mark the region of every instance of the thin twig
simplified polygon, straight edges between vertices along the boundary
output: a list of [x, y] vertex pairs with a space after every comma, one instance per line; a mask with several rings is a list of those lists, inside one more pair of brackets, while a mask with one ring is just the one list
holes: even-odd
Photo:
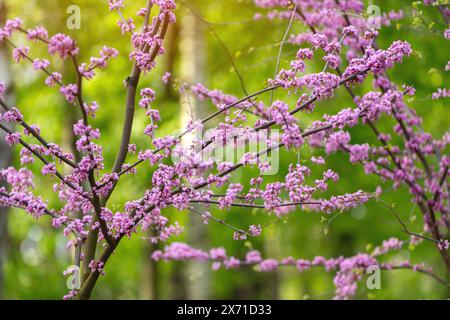
[[395, 210], [393, 206], [385, 202], [384, 200], [377, 198], [378, 203], [379, 202], [388, 208], [392, 213], [396, 219], [401, 225], [404, 232], [412, 236], [426, 240], [430, 241], [434, 243], [439, 243], [439, 241], [413, 232], [409, 231], [406, 225], [402, 220]]
[[229, 50], [225, 44], [214, 29], [207, 20], [206, 20], [195, 10], [189, 6], [183, 1], [180, 3], [185, 7], [197, 18], [207, 26], [207, 27], [222, 47], [224, 50], [237, 76], [241, 86], [242, 90], [245, 95], [248, 95], [246, 88], [245, 83], [241, 74]]
[[[274, 78], [275, 79], [278, 73], [279, 69], [280, 62], [284, 45], [286, 41], [289, 32], [293, 23], [295, 16], [298, 3], [299, 2], [295, 2], [295, 5], [291, 15], [289, 23], [283, 37], [282, 41], [281, 41], [275, 69]], [[271, 92], [270, 101], [270, 105], [272, 105], [273, 99], [273, 92]]]

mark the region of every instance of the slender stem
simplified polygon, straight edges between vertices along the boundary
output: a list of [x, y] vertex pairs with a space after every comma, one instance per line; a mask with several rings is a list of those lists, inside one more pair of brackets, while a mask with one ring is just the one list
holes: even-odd
[[[275, 208], [277, 208], [294, 206], [305, 205], [319, 205], [323, 202], [319, 201], [306, 201], [302, 202], [292, 202], [284, 203], [277, 205], [272, 206]], [[231, 203], [230, 206], [234, 207], [253, 208], [264, 209], [267, 208], [263, 205], [252, 204], [242, 203]], [[204, 200], [198, 199], [200, 200], [190, 200], [191, 203], [204, 203], [211, 204], [220, 205], [220, 201], [210, 200]]]
[[211, 215], [205, 217], [204, 213], [201, 212], [192, 207], [187, 208], [194, 213], [206, 218], [204, 219], [206, 219], [214, 221], [232, 230], [244, 235], [249, 235], [249, 233], [248, 232], [238, 228], [234, 227], [234, 226], [227, 223], [224, 220], [220, 219], [217, 218]]
[[[21, 139], [19, 139], [19, 143], [28, 150], [32, 153], [42, 162], [47, 166], [50, 162], [46, 160], [43, 156], [27, 143]], [[65, 179], [63, 175], [57, 170], [56, 170], [55, 174], [61, 181], [72, 189], [78, 192], [78, 188], [69, 181]], [[1, 124], [0, 125], [0, 129], [9, 134], [13, 134], [14, 132], [5, 126]]]
[[203, 18], [199, 13], [189, 6], [183, 1], [180, 3], [185, 7], [198, 19], [203, 23], [204, 23], [209, 30], [223, 48], [227, 56], [228, 60], [229, 60], [240, 83], [242, 90], [245, 95], [248, 95], [243, 78], [237, 67], [236, 63], [235, 63], [232, 55], [225, 44], [219, 36], [215, 30], [208, 21]]
[[[47, 69], [43, 67], [41, 67], [40, 70], [41, 70], [46, 74], [51, 77], [52, 77], [53, 80], [61, 86], [64, 86], [63, 82], [62, 82], [54, 77], [52, 73]], [[15, 45], [9, 40], [5, 38], [5, 39], [2, 40], [4, 41], [12, 47], [17, 49], [17, 46]], [[24, 53], [23, 52], [24, 57], [30, 62], [33, 63], [34, 61], [30, 56]]]
[[[217, 111], [211, 114], [202, 120], [202, 124], [207, 122], [226, 111], [227, 110], [255, 97], [262, 94], [279, 88], [279, 86], [271, 86], [258, 91], [251, 94], [233, 103], [228, 105]], [[138, 160], [124, 169], [118, 173], [118, 176], [121, 176], [145, 161], [146, 160]], [[185, 130], [174, 139], [179, 140], [190, 132]], [[151, 153], [155, 154], [163, 150], [165, 148], [157, 148]], [[106, 181], [98, 186], [101, 187], [105, 185], [111, 181]]]
[[406, 225], [402, 220], [395, 210], [393, 206], [380, 199], [377, 199], [378, 201], [388, 208], [392, 213], [398, 222], [401, 224], [403, 231], [409, 235], [426, 240], [430, 241], [434, 243], [439, 243], [439, 241], [422, 235], [409, 231]]
[[[51, 151], [53, 151], [52, 150], [48, 142], [37, 132], [29, 125], [22, 119], [18, 121], [20, 125], [21, 125], [31, 134], [46, 148]], [[64, 156], [64, 155], [57, 154], [53, 152], [52, 153], [53, 155], [73, 168], [77, 168], [77, 164], [72, 161]], [[0, 98], [0, 104], [4, 109], [6, 111], [10, 111], [11, 109], [6, 103], [3, 99]]]
[[[115, 173], [120, 173], [128, 152], [128, 148], [131, 138], [131, 134], [133, 125], [137, 88], [141, 73], [142, 72], [136, 62], [133, 66], [131, 73], [126, 82], [127, 90], [124, 125], [123, 125], [121, 142], [118, 153], [115, 160], [112, 172]], [[158, 37], [162, 40], [166, 34], [169, 22], [169, 16], [165, 14]], [[106, 205], [109, 198], [113, 192], [118, 181], [114, 181], [111, 189], [105, 197], [101, 200], [102, 206]], [[159, 52], [160, 46], [156, 44], [151, 54], [151, 60], [154, 60]], [[160, 25], [156, 25], [154, 30], [155, 34], [158, 32], [157, 27]], [[150, 0], [147, 4], [151, 4]], [[146, 49], [150, 51], [150, 48]]]
[[[275, 79], [278, 73], [282, 54], [284, 45], [286, 41], [294, 20], [298, 4], [298, 2], [296, 1], [293, 8], [289, 22], [284, 34], [281, 42], [280, 45], [278, 54], [276, 64], [274, 75], [274, 79]], [[272, 106], [274, 92], [272, 90], [270, 97], [270, 103]]]

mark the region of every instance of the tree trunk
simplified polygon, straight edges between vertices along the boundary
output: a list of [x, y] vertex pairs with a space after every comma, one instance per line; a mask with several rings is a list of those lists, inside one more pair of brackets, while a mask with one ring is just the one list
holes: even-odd
[[[180, 27], [178, 23], [175, 23], [169, 30], [166, 39], [166, 45], [165, 64], [166, 66], [164, 71], [173, 74], [175, 69], [175, 65], [176, 59], [179, 53], [178, 46], [180, 38]], [[173, 77], [170, 77], [168, 82], [165, 86], [163, 95], [165, 99], [178, 99], [173, 93], [172, 87], [173, 83]]]
[[[156, 250], [160, 249], [159, 245], [151, 243], [151, 241], [147, 241], [144, 247], [145, 257], [146, 260], [144, 264], [145, 268], [142, 275], [143, 279], [142, 283], [141, 292], [143, 299], [152, 300], [156, 300], [161, 299], [160, 289], [159, 291], [158, 263], [152, 259], [149, 258], [152, 253]], [[154, 236], [154, 232], [151, 229], [148, 233], [149, 238], [150, 237]]]
[[[188, 84], [204, 83], [205, 75], [204, 69], [206, 59], [204, 37], [204, 26], [202, 22], [192, 14], [186, 14], [181, 21], [181, 40], [180, 44], [181, 66], [181, 79]], [[187, 263], [184, 273], [187, 284], [187, 299], [206, 299], [210, 297], [210, 287], [211, 281], [210, 271], [206, 269], [204, 264], [192, 261]], [[187, 91], [180, 96], [181, 106], [181, 125], [184, 129], [190, 120], [199, 120], [203, 118], [207, 115], [205, 105], [196, 99]], [[194, 247], [202, 248], [206, 246], [207, 230], [201, 218], [197, 216], [191, 216], [189, 220], [188, 227], [189, 232], [188, 239], [188, 243]], [[183, 141], [186, 145], [190, 145], [192, 137], [186, 137]], [[202, 210], [201, 206], [197, 206], [197, 210]]]
[[[0, 299], [4, 299], [4, 268], [7, 260], [8, 236], [8, 209], [0, 207]], [[8, 55], [8, 51], [4, 42], [0, 42], [0, 81], [4, 82], [6, 86], [6, 91], [5, 95], [6, 101], [10, 102], [13, 100], [12, 93], [12, 86], [11, 73], [9, 68]], [[11, 163], [11, 158], [12, 154], [11, 149], [4, 141], [4, 137], [3, 133], [0, 133], [0, 169], [8, 167]], [[0, 25], [3, 26], [6, 20], [6, 5], [4, 0], [0, 0]]]

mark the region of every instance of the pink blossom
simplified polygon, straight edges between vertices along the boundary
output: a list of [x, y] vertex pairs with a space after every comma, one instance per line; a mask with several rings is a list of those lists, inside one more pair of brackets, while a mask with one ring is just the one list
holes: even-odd
[[35, 59], [33, 62], [33, 69], [35, 70], [46, 69], [50, 64], [51, 63], [47, 60], [45, 60]]
[[169, 72], [165, 72], [162, 78], [162, 82], [167, 85], [169, 82], [171, 77], [171, 73]]
[[332, 133], [328, 139], [325, 146], [326, 153], [332, 153], [337, 151], [341, 149], [345, 146], [347, 145], [350, 140], [350, 135], [348, 132], [342, 131], [337, 131], [339, 132]]
[[225, 260], [227, 257], [226, 253], [224, 248], [215, 248], [210, 250], [210, 258], [213, 260]]
[[2, 98], [5, 92], [6, 88], [5, 83], [1, 81], [0, 82], [0, 98]]
[[124, 8], [124, 5], [122, 0], [108, 0], [109, 8], [110, 11], [119, 10]]
[[72, 40], [69, 36], [59, 33], [50, 38], [48, 46], [48, 50], [51, 55], [58, 54], [61, 58], [66, 59], [71, 56], [75, 56], [78, 54], [79, 50], [74, 40]]
[[46, 85], [50, 87], [54, 87], [56, 84], [62, 80], [62, 75], [60, 73], [56, 72], [55, 72], [51, 74], [51, 75], [46, 78], [45, 83]]
[[66, 86], [62, 86], [60, 89], [61, 94], [66, 98], [67, 102], [68, 102], [72, 104], [75, 102], [76, 96], [78, 92], [78, 88], [77, 85], [73, 84], [70, 84]]
[[43, 175], [47, 175], [52, 176], [56, 174], [56, 167], [54, 163], [50, 163], [46, 165], [42, 168], [42, 171], [41, 171]]
[[432, 99], [435, 100], [437, 99], [450, 97], [450, 89], [444, 88], [438, 88], [436, 92], [432, 93]]
[[8, 145], [12, 146], [20, 143], [21, 136], [20, 133], [14, 132], [16, 133], [9, 133], [5, 136], [5, 140]]
[[274, 259], [268, 259], [260, 262], [259, 267], [260, 271], [263, 272], [269, 272], [274, 270], [277, 269], [278, 265], [278, 261]]
[[438, 246], [439, 250], [444, 251], [449, 249], [450, 245], [448, 240], [440, 239], [438, 243]]
[[260, 252], [256, 250], [251, 250], [253, 251], [249, 251], [246, 255], [246, 260], [245, 258], [246, 263], [251, 264], [253, 264], [260, 263], [262, 260]]
[[262, 231], [262, 227], [259, 225], [250, 225], [249, 229], [249, 233], [253, 236], [255, 237], [260, 235]]
[[33, 41], [42, 40], [48, 40], [48, 34], [47, 30], [43, 27], [42, 26], [38, 26], [33, 29], [29, 29], [27, 32], [27, 38], [30, 40], [35, 40]]
[[23, 23], [21, 19], [19, 18], [15, 18], [13, 19], [7, 20], [3, 28], [0, 29], [0, 40], [2, 40], [4, 39], [12, 36], [13, 32], [20, 30], [20, 27], [21, 29]]
[[118, 24], [121, 29], [122, 34], [124, 34], [128, 32], [132, 32], [135, 28], [134, 22], [132, 18], [130, 18], [125, 21], [119, 20], [118, 19]]
[[358, 145], [352, 145], [350, 148], [350, 162], [355, 163], [360, 161], [367, 160], [369, 155], [369, 146], [366, 142], [366, 144]]
[[226, 260], [225, 260], [223, 264], [226, 269], [234, 269], [239, 267], [240, 265], [240, 261], [237, 259], [233, 257], [231, 257]]
[[30, 50], [29, 47], [22, 47], [20, 48], [15, 48], [13, 51], [13, 59], [17, 62], [23, 61], [24, 60], [28, 57], [29, 51]]

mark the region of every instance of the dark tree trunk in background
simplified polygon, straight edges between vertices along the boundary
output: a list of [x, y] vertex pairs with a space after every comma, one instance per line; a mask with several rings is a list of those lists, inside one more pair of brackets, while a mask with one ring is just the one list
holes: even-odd
[[[264, 296], [262, 298], [264, 299], [279, 300], [279, 291], [280, 279], [278, 269], [273, 272], [267, 273], [264, 281], [266, 285], [263, 291]], [[281, 252], [280, 237], [276, 229], [271, 231], [272, 233], [267, 232], [264, 241], [264, 250], [267, 256], [271, 257], [276, 256]]]
[[[8, 209], [0, 207], [0, 299], [4, 299], [4, 286], [5, 282], [4, 275], [4, 268], [7, 260], [8, 246]], [[11, 76], [8, 59], [8, 51], [4, 42], [0, 42], [0, 80], [6, 84], [6, 98], [10, 103], [12, 100], [12, 85]], [[4, 137], [3, 133], [0, 133], [0, 169], [8, 167], [11, 163], [11, 158], [12, 154], [11, 149], [4, 141]], [[6, 20], [6, 5], [4, 0], [0, 0], [0, 26], [3, 26]]]
[[179, 300], [183, 300], [188, 299], [187, 287], [185, 275], [183, 272], [185, 265], [183, 262], [176, 262], [172, 264], [172, 267], [169, 285], [170, 287], [170, 299]]
[[[166, 67], [164, 72], [168, 72], [173, 75], [174, 73], [176, 59], [179, 53], [178, 47], [180, 39], [180, 27], [178, 23], [176, 23], [169, 28], [168, 34], [166, 38], [166, 42], [165, 49], [166, 47], [165, 63]], [[172, 89], [173, 83], [173, 76], [169, 80], [169, 82], [165, 85], [164, 92], [164, 97], [167, 99], [175, 99], [178, 97], [175, 97]]]
[[[147, 240], [144, 249], [145, 254], [144, 257], [145, 260], [144, 265], [145, 266], [142, 277], [143, 278], [142, 285], [142, 294], [143, 299], [152, 300], [157, 300], [162, 298], [159, 288], [159, 275], [158, 262], [156, 262], [152, 259], [150, 259], [151, 254], [156, 250], [160, 249], [159, 244], [154, 244]], [[149, 238], [150, 237], [154, 236], [154, 232], [151, 229], [148, 233]]]

